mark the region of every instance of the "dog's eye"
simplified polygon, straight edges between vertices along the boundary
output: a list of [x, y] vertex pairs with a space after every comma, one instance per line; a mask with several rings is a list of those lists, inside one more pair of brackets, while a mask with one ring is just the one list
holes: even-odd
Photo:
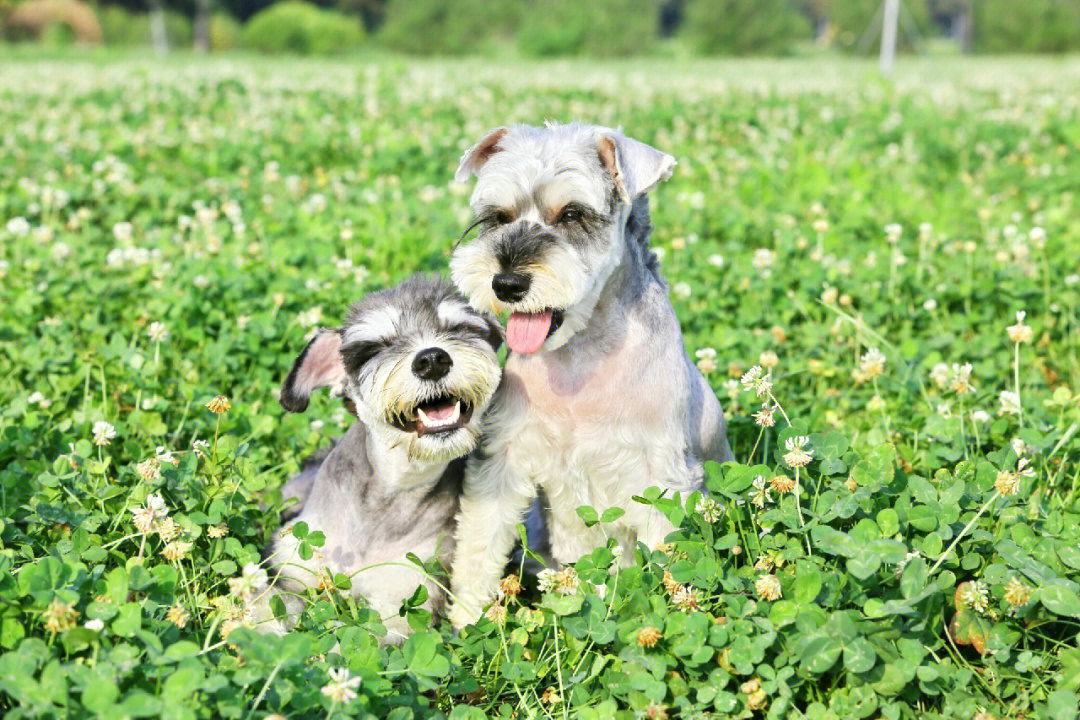
[[567, 206], [561, 213], [557, 221], [559, 223], [568, 223], [581, 221], [584, 216], [581, 210], [574, 206]]
[[504, 225], [513, 221], [513, 215], [509, 212], [505, 210], [499, 210], [493, 214], [492, 218], [495, 223], [499, 225]]

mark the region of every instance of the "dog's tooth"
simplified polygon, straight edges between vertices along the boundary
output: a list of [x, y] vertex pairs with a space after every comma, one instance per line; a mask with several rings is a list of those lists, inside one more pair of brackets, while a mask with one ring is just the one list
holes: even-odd
[[421, 408], [417, 408], [419, 419], [425, 427], [429, 427], [433, 424], [428, 417]]
[[459, 421], [461, 414], [461, 405], [460, 401], [456, 401], [454, 405], [454, 409], [453, 413], [448, 422], [450, 424], [456, 423]]

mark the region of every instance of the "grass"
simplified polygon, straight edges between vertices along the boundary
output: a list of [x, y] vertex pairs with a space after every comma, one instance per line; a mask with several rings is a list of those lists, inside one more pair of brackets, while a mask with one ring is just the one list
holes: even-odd
[[[866, 63], [845, 59], [517, 64], [365, 57], [333, 61], [6, 53], [0, 84], [0, 643], [0, 706], [8, 717], [455, 717], [1075, 718], [1080, 686], [1080, 467], [1079, 255], [1080, 65], [1075, 59], [905, 60], [887, 83]], [[582, 117], [615, 126], [678, 157], [676, 175], [653, 194], [654, 239], [690, 351], [724, 403], [739, 464], [709, 468], [710, 498], [646, 496], [681, 527], [663, 548], [638, 548], [634, 566], [612, 574], [613, 549], [601, 547], [555, 578], [503, 599], [478, 626], [455, 635], [410, 603], [402, 609], [419, 630], [402, 648], [377, 649], [381, 620], [348, 593], [348, 577], [313, 599], [295, 634], [267, 638], [245, 627], [243, 574], [277, 527], [281, 485], [308, 454], [345, 430], [350, 417], [327, 397], [299, 417], [282, 414], [276, 389], [313, 326], [335, 324], [353, 299], [418, 270], [441, 272], [467, 217], [466, 188], [449, 184], [458, 155], [492, 125]], [[580, 511], [585, 523], [612, 519], [600, 508]], [[217, 415], [206, 404], [219, 394], [232, 406]], [[319, 533], [298, 529], [313, 549]]]

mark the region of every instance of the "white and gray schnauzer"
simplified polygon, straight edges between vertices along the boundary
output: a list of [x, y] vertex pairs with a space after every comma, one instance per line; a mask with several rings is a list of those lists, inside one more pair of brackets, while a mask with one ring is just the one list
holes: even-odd
[[[576, 124], [516, 127], [493, 129], [463, 156], [456, 176], [459, 182], [478, 175], [471, 201], [480, 235], [457, 248], [450, 262], [453, 281], [478, 310], [510, 313], [505, 336], [510, 349], [501, 386], [485, 419], [481, 448], [470, 458], [466, 472], [453, 564], [452, 589], [457, 600], [449, 618], [459, 627], [475, 620], [493, 592], [515, 537], [515, 527], [540, 491], [546, 501], [552, 557], [568, 564], [603, 542], [605, 531], [619, 542], [629, 563], [638, 540], [653, 548], [674, 529], [662, 512], [630, 500], [651, 485], [685, 493], [703, 487], [703, 460], [732, 460], [723, 414], [715, 395], [686, 353], [679, 325], [648, 241], [651, 229], [647, 193], [671, 174], [675, 159], [614, 129]], [[575, 511], [581, 504], [601, 509], [618, 506], [627, 512], [611, 526], [587, 528]]]
[[[409, 633], [406, 621], [396, 615], [400, 605], [423, 582], [430, 595], [424, 607], [438, 616], [445, 603], [445, 592], [406, 558], [407, 553], [448, 563], [453, 547], [454, 518], [458, 510], [465, 456], [478, 444], [481, 419], [500, 381], [498, 351], [503, 335], [496, 318], [471, 308], [447, 281], [416, 276], [392, 288], [373, 293], [351, 307], [343, 327], [318, 333], [296, 360], [282, 388], [280, 402], [287, 411], [303, 412], [314, 389], [330, 386], [352, 403], [359, 418], [314, 471], [308, 468], [284, 488], [283, 495], [302, 501], [296, 520], [325, 535], [324, 545], [307, 561], [298, 556], [299, 541], [284, 527], [269, 549], [273, 585], [252, 605], [254, 619], [276, 633], [288, 630], [303, 607], [303, 590], [324, 585], [338, 572], [350, 577], [352, 594], [364, 597], [383, 619], [389, 633], [383, 643], [399, 642]], [[273, 620], [269, 599], [276, 593], [284, 602], [288, 615], [284, 622]]]

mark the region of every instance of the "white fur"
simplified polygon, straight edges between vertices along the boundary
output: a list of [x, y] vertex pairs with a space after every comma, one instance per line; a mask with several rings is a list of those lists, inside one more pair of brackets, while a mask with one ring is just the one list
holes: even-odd
[[395, 335], [401, 315], [399, 308], [391, 306], [386, 306], [368, 312], [356, 323], [348, 327], [344, 333], [343, 344], [347, 345], [359, 341], [380, 341]]
[[[550, 307], [566, 309], [563, 324], [534, 355], [509, 355], [501, 387], [484, 420], [483, 451], [471, 457], [466, 471], [452, 576], [456, 603], [448, 615], [456, 627], [474, 621], [492, 594], [529, 503], [541, 489], [548, 503], [552, 557], [560, 563], [572, 563], [612, 533], [623, 548], [624, 562], [631, 562], [637, 541], [655, 547], [673, 528], [660, 512], [631, 500], [651, 486], [684, 493], [702, 487], [704, 459], [731, 460], [720, 404], [685, 352], [681, 332], [663, 283], [645, 272], [638, 247], [630, 248], [624, 233], [631, 202], [672, 173], [673, 158], [606, 128], [573, 125], [542, 128], [514, 128], [498, 136], [498, 151], [482, 161], [470, 150], [461, 167], [480, 174], [473, 197], [474, 208], [514, 205], [521, 213], [546, 192], [600, 208], [613, 178], [622, 202], [606, 238], [595, 238], [587, 251], [560, 245], [524, 271], [533, 276], [530, 290], [521, 303], [501, 304], [491, 290], [491, 277], [499, 268], [490, 244], [481, 238], [458, 249], [451, 261], [452, 279], [477, 308], [534, 312]], [[623, 508], [627, 513], [613, 524], [586, 528], [575, 512], [580, 505]], [[617, 172], [604, 177], [597, 153], [601, 139], [609, 139], [617, 146]], [[636, 286], [641, 295], [630, 300], [609, 295], [627, 278], [642, 274]]]

